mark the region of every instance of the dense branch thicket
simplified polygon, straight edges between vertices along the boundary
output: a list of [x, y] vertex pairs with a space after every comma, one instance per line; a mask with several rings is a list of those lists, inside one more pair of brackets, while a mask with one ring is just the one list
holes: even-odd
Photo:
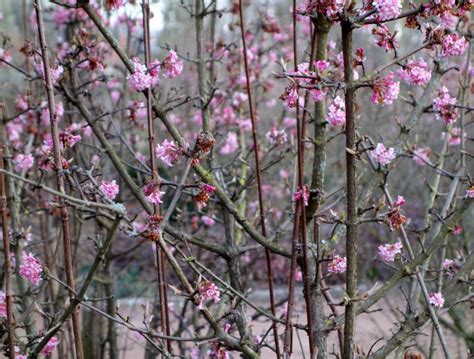
[[3, 239], [0, 284], [0, 336], [3, 354], [9, 358], [197, 358], [466, 358], [474, 355], [474, 330], [472, 326], [474, 255], [473, 236], [474, 166], [473, 42], [472, 0], [442, 0], [411, 3], [394, 0], [360, 1], [322, 0], [22, 0], [1, 2], [0, 208]]

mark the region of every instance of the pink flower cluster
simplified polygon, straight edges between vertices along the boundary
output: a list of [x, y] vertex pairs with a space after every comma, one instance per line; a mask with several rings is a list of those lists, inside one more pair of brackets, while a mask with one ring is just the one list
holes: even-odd
[[409, 60], [405, 67], [398, 70], [398, 76], [404, 81], [409, 84], [418, 85], [423, 85], [427, 83], [431, 78], [431, 71], [430, 71], [427, 63], [422, 59], [417, 60]]
[[400, 0], [375, 0], [371, 3], [377, 10], [377, 18], [384, 21], [398, 17], [401, 13], [402, 5]]
[[106, 8], [109, 10], [119, 9], [121, 7], [125, 5], [126, 1], [127, 0], [106, 0], [105, 3]]
[[6, 318], [7, 316], [6, 299], [6, 294], [2, 291], [0, 291], [0, 318]]
[[384, 261], [389, 262], [393, 262], [397, 254], [400, 254], [403, 247], [401, 243], [399, 242], [398, 242], [394, 244], [390, 244], [380, 245], [378, 248], [378, 253], [380, 258]]
[[155, 151], [157, 157], [161, 159], [162, 162], [169, 166], [173, 166], [178, 160], [181, 154], [181, 151], [178, 145], [173, 141], [168, 141], [166, 138], [162, 143], [157, 145]]
[[293, 198], [294, 201], [297, 202], [303, 197], [304, 205], [307, 206], [309, 201], [309, 191], [307, 187], [305, 186], [303, 186], [303, 190], [300, 189], [302, 188], [298, 188], [298, 190], [294, 193]]
[[457, 100], [449, 95], [449, 91], [444, 85], [439, 91], [437, 97], [433, 101], [433, 108], [437, 113], [437, 119], [443, 119], [446, 125], [453, 123], [458, 117], [458, 113], [454, 110], [454, 106]]
[[162, 75], [166, 78], [173, 78], [178, 77], [181, 75], [183, 68], [183, 61], [179, 59], [175, 51], [174, 50], [170, 50], [166, 58], [163, 60], [162, 65], [164, 67], [165, 73]]
[[376, 45], [382, 48], [387, 52], [394, 49], [399, 47], [398, 41], [395, 37], [395, 34], [391, 34], [387, 26], [383, 24], [379, 24], [371, 30], [376, 39]]
[[33, 167], [34, 161], [32, 155], [28, 154], [27, 155], [19, 153], [14, 156], [13, 161], [15, 171], [19, 172], [26, 171]]
[[347, 258], [345, 257], [340, 257], [339, 255], [335, 255], [333, 259], [328, 265], [328, 272], [333, 273], [344, 273], [347, 269]]
[[464, 36], [460, 36], [455, 33], [452, 33], [445, 36], [442, 43], [441, 57], [460, 56], [465, 52], [468, 47], [468, 43]]
[[386, 77], [377, 79], [374, 84], [372, 88], [373, 91], [371, 101], [375, 104], [385, 105], [389, 105], [393, 103], [398, 97], [400, 89], [399, 82], [393, 80], [394, 75], [391, 70]]
[[37, 258], [31, 253], [25, 254], [24, 252], [23, 257], [23, 264], [20, 265], [19, 272], [20, 276], [37, 286], [41, 280], [41, 275], [43, 271], [42, 266]]
[[59, 342], [60, 341], [56, 338], [58, 337], [53, 336], [43, 348], [40, 353], [41, 354], [47, 356], [51, 355], [56, 348]]
[[126, 77], [130, 87], [135, 91], [143, 91], [146, 89], [151, 88], [157, 85], [159, 81], [158, 73], [160, 69], [160, 65], [158, 61], [154, 60], [151, 64], [150, 70], [143, 64], [141, 64], [139, 58], [133, 58], [132, 60], [134, 67], [134, 72]]
[[286, 88], [284, 93], [280, 96], [280, 99], [285, 102], [287, 107], [290, 108], [295, 108], [297, 105], [300, 98], [299, 97], [297, 86], [294, 84], [292, 84]]
[[343, 99], [341, 97], [337, 96], [332, 103], [328, 108], [328, 117], [327, 119], [329, 123], [333, 126], [343, 126], [345, 123], [345, 103]]
[[373, 151], [370, 152], [370, 155], [374, 161], [378, 162], [380, 165], [384, 166], [389, 164], [395, 157], [395, 153], [394, 148], [391, 147], [387, 149], [384, 145], [383, 143], [378, 143]]
[[145, 195], [145, 199], [149, 202], [156, 205], [163, 203], [161, 196], [165, 194], [165, 192], [161, 191], [160, 192], [160, 188], [159, 184], [152, 180], [146, 183], [143, 189], [144, 195]]
[[444, 297], [443, 297], [442, 293], [438, 292], [434, 293], [430, 293], [429, 296], [429, 300], [430, 304], [438, 307], [442, 307], [444, 305], [445, 301]]
[[220, 291], [218, 287], [212, 282], [206, 280], [204, 281], [200, 282], [198, 291], [199, 293], [200, 299], [198, 307], [199, 309], [203, 309], [204, 307], [204, 303], [207, 299], [211, 299], [215, 302], [213, 303], [218, 303], [220, 300]]
[[119, 192], [119, 186], [116, 182], [115, 180], [114, 180], [110, 182], [106, 181], [102, 181], [99, 187], [101, 191], [105, 194], [108, 199], [113, 200], [115, 199]]
[[474, 185], [472, 186], [466, 190], [466, 197], [470, 198], [474, 198]]
[[287, 142], [287, 135], [284, 129], [279, 130], [274, 126], [271, 130], [266, 133], [266, 137], [269, 143], [273, 146], [281, 145], [282, 144], [286, 142]]
[[220, 150], [219, 153], [223, 155], [226, 155], [231, 154], [236, 152], [239, 147], [237, 134], [234, 132], [229, 132], [227, 135], [224, 145]]
[[418, 165], [423, 166], [428, 163], [430, 163], [430, 161], [429, 157], [431, 154], [431, 149], [428, 147], [421, 147], [423, 148], [416, 149], [413, 153], [413, 159]]

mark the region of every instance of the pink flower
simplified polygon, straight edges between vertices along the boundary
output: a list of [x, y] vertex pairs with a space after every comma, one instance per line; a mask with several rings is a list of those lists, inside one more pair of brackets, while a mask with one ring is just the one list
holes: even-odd
[[449, 91], [444, 85], [438, 92], [437, 97], [433, 101], [433, 109], [437, 112], [436, 117], [443, 120], [447, 126], [452, 123], [458, 118], [458, 113], [455, 111], [454, 106], [456, 103], [456, 99], [450, 96]]
[[378, 10], [376, 13], [378, 18], [382, 20], [387, 20], [392, 19], [398, 17], [401, 13], [402, 5], [400, 0], [373, 0], [372, 5]]
[[41, 280], [41, 276], [43, 269], [39, 261], [35, 258], [32, 253], [25, 254], [24, 252], [23, 257], [23, 263], [24, 264], [20, 265], [19, 272], [22, 277], [30, 282], [35, 285], [38, 285]]
[[108, 199], [113, 200], [118, 195], [119, 191], [119, 186], [116, 182], [115, 180], [114, 180], [110, 182], [106, 181], [102, 181], [99, 187], [100, 189], [105, 195]]
[[302, 195], [303, 197], [304, 205], [306, 206], [308, 205], [309, 197], [309, 191], [307, 187], [305, 185], [302, 192], [301, 188], [297, 188], [299, 189], [294, 193], [293, 198], [294, 201], [297, 202], [301, 199]]
[[371, 100], [373, 104], [388, 105], [392, 104], [394, 100], [396, 100], [399, 94], [399, 82], [393, 81], [394, 74], [391, 70], [386, 77], [377, 79], [374, 84], [372, 89], [373, 91]]
[[14, 165], [15, 171], [19, 172], [26, 171], [31, 168], [33, 167], [34, 161], [33, 157], [29, 154], [25, 155], [20, 153], [21, 154], [16, 154], [13, 159], [13, 163]]
[[218, 287], [212, 282], [205, 280], [199, 284], [198, 292], [199, 292], [200, 299], [198, 307], [199, 309], [203, 309], [204, 307], [204, 303], [207, 299], [211, 299], [215, 302], [213, 303], [218, 303], [220, 300], [220, 291]]
[[232, 99], [232, 106], [237, 109], [242, 107], [243, 103], [244, 105], [248, 100], [248, 95], [244, 93], [240, 92], [237, 92], [233, 94]]
[[15, 351], [15, 359], [28, 359], [27, 355], [25, 355], [21, 354], [21, 351], [19, 347], [17, 346], [14, 347]]
[[287, 142], [287, 135], [284, 129], [279, 130], [274, 126], [271, 130], [266, 133], [266, 137], [270, 144], [274, 146], [280, 145], [286, 142]]
[[215, 190], [215, 187], [209, 184], [204, 183], [201, 185], [201, 189], [205, 192], [209, 194], [213, 194]]
[[443, 269], [446, 270], [450, 270], [450, 267], [454, 264], [454, 260], [450, 259], [444, 259], [443, 263], [442, 264]]
[[152, 63], [152, 67], [149, 72], [144, 64], [141, 64], [138, 58], [133, 58], [132, 60], [134, 67], [134, 72], [128, 75], [127, 78], [129, 85], [133, 90], [138, 91], [143, 91], [146, 89], [153, 87], [157, 85], [159, 81], [158, 73], [159, 69], [159, 65], [156, 60]]
[[395, 157], [395, 153], [394, 148], [390, 147], [391, 148], [386, 149], [383, 143], [378, 143], [375, 149], [376, 150], [370, 151], [370, 155], [374, 161], [378, 162], [381, 166], [388, 165]]
[[323, 101], [327, 93], [327, 88], [319, 89], [315, 88], [317, 89], [311, 89], [310, 92], [312, 98], [315, 102], [319, 102]]
[[435, 305], [433, 306], [441, 307], [444, 305], [445, 301], [444, 297], [443, 297], [442, 293], [438, 292], [436, 293], [430, 293], [429, 296], [429, 300], [430, 304]]
[[413, 152], [414, 154], [413, 159], [418, 165], [423, 166], [427, 163], [430, 163], [429, 157], [431, 154], [431, 149], [428, 147], [424, 147], [418, 149]]
[[59, 342], [57, 338], [58, 337], [53, 336], [43, 348], [40, 353], [41, 354], [47, 356], [51, 355], [57, 346]]
[[236, 133], [230, 131], [227, 135], [226, 140], [224, 145], [219, 152], [221, 153], [219, 154], [226, 155], [231, 154], [237, 151], [238, 147], [239, 147], [238, 140]]
[[174, 143], [174, 141], [168, 141], [166, 138], [161, 145], [157, 145], [155, 150], [156, 156], [162, 160], [166, 165], [171, 166], [178, 160], [181, 154], [181, 151], [177, 144]]
[[466, 196], [469, 198], [474, 198], [474, 185], [472, 186], [466, 190]]
[[347, 261], [346, 257], [340, 257], [339, 255], [335, 255], [333, 260], [328, 264], [328, 272], [333, 273], [344, 273], [347, 269]]
[[154, 191], [144, 197], [149, 202], [153, 204], [159, 204], [163, 203], [161, 196], [165, 194], [165, 192], [161, 191]]
[[280, 95], [280, 99], [286, 103], [287, 107], [292, 108], [296, 107], [298, 103], [299, 99], [299, 95], [298, 92], [297, 87], [294, 83], [286, 88], [284, 94]]
[[463, 232], [463, 228], [460, 224], [456, 224], [453, 230], [453, 234], [455, 235], [459, 235]]
[[6, 318], [7, 316], [6, 300], [6, 296], [4, 292], [2, 291], [0, 291], [0, 318]]
[[298, 282], [302, 282], [303, 278], [303, 276], [302, 271], [298, 270], [295, 273], [295, 280]]
[[343, 126], [345, 123], [345, 103], [343, 99], [338, 96], [334, 99], [333, 103], [328, 107], [329, 114], [328, 112], [328, 122], [333, 126]]
[[397, 200], [393, 203], [393, 207], [401, 207], [405, 202], [405, 200], [403, 196], [398, 195], [397, 198]]
[[379, 24], [371, 30], [376, 39], [376, 45], [382, 48], [387, 52], [395, 49], [399, 47], [398, 41], [395, 37], [395, 34], [391, 34], [387, 26], [383, 24]]
[[[11, 61], [11, 57], [9, 53], [2, 48], [0, 48], [0, 60], [7, 61], [5, 62], [9, 62]], [[4, 63], [0, 61], [0, 66], [5, 65]]]
[[448, 11], [446, 11], [442, 13], [440, 17], [441, 23], [445, 28], [453, 30], [455, 29], [459, 18]]
[[419, 59], [414, 61], [410, 59], [407, 64], [404, 68], [398, 70], [398, 76], [404, 81], [409, 84], [418, 85], [423, 85], [427, 83], [431, 78], [431, 71], [430, 71], [427, 63], [423, 59]]
[[384, 261], [389, 262], [393, 262], [397, 254], [400, 254], [403, 247], [401, 243], [399, 242], [398, 242], [394, 244], [390, 244], [380, 245], [378, 248], [378, 253], [380, 258]]
[[[448, 135], [448, 145], [451, 146], [456, 146], [461, 144], [461, 129], [458, 127], [453, 127]], [[466, 135], [466, 133], [464, 133], [464, 138]]]
[[445, 36], [443, 40], [442, 46], [441, 57], [460, 56], [465, 52], [468, 47], [468, 43], [464, 36], [460, 36], [455, 33], [450, 34]]
[[174, 50], [170, 50], [167, 56], [164, 60], [162, 64], [164, 68], [165, 72], [162, 77], [169, 78], [173, 78], [178, 77], [181, 75], [183, 68], [183, 63], [178, 57], [175, 51]]
[[126, 4], [126, 0], [105, 0], [105, 5], [108, 10], [113, 10], [118, 9]]
[[215, 220], [208, 216], [205, 215], [201, 218], [204, 225], [209, 226], [213, 226], [215, 224]]

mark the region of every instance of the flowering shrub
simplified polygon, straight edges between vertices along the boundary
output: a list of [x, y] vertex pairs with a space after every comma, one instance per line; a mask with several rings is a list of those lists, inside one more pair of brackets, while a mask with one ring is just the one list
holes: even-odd
[[[0, 299], [0, 337], [4, 356], [19, 358], [46, 356], [65, 358], [105, 357], [276, 358], [386, 358], [396, 355], [411, 357], [411, 346], [434, 357], [469, 357], [474, 351], [469, 320], [474, 254], [472, 212], [474, 196], [472, 0], [442, 0], [413, 3], [391, 0], [348, 2], [340, 0], [298, 0], [288, 9], [289, 2], [230, 0], [226, 1], [74, 0], [50, 1], [24, 1], [24, 11], [17, 12], [6, 6], [0, 9], [2, 102], [0, 129], [0, 205], [2, 232]], [[364, 323], [365, 318], [386, 321], [375, 338]], [[391, 307], [404, 314], [387, 319]]]

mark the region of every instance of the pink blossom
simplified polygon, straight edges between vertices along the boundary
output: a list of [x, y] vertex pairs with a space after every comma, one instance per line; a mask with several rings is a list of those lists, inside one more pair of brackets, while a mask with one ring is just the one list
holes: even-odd
[[474, 198], [474, 186], [472, 186], [466, 190], [466, 196], [469, 198]]
[[328, 108], [328, 122], [333, 126], [343, 126], [345, 123], [345, 103], [343, 99], [341, 97], [337, 96], [332, 103]]
[[389, 262], [393, 262], [397, 254], [400, 254], [403, 247], [401, 243], [399, 242], [398, 242], [394, 244], [390, 244], [380, 245], [378, 248], [378, 253], [380, 258], [384, 261]]
[[7, 316], [6, 300], [6, 296], [4, 292], [2, 291], [0, 291], [0, 318], [6, 318]]
[[205, 224], [203, 225], [209, 226], [213, 226], [215, 224], [215, 220], [212, 218], [208, 216], [205, 215], [201, 217], [202, 221]]
[[[5, 62], [9, 62], [11, 61], [11, 57], [9, 53], [2, 48], [0, 48], [0, 60], [7, 61]], [[5, 65], [4, 63], [0, 61], [0, 66]]]
[[405, 200], [403, 196], [398, 195], [397, 198], [397, 200], [393, 203], [393, 207], [401, 207], [405, 202]]
[[387, 26], [383, 24], [379, 24], [371, 30], [376, 39], [376, 45], [382, 48], [387, 52], [395, 49], [399, 47], [398, 41], [395, 37], [395, 34], [391, 34]]
[[[451, 146], [457, 146], [461, 144], [461, 129], [458, 127], [453, 127], [451, 130], [451, 131], [448, 136], [448, 145]], [[464, 133], [464, 138], [466, 135], [466, 133]]]
[[398, 76], [404, 81], [409, 84], [418, 85], [423, 85], [427, 83], [431, 78], [431, 71], [430, 71], [427, 63], [423, 59], [419, 59], [414, 61], [413, 60], [409, 60], [405, 67], [398, 70]]
[[438, 292], [436, 293], [430, 293], [429, 296], [429, 300], [430, 304], [435, 305], [433, 306], [441, 307], [444, 305], [445, 301], [444, 297], [443, 297], [442, 293]]
[[17, 346], [14, 347], [15, 351], [15, 359], [28, 359], [27, 355], [25, 355], [21, 354], [21, 351], [19, 347]]
[[398, 98], [400, 88], [399, 87], [399, 82], [393, 81], [394, 74], [391, 70], [386, 77], [377, 79], [374, 84], [372, 89], [373, 91], [371, 100], [373, 104], [388, 105], [394, 103], [392, 102]]
[[392, 19], [398, 17], [401, 13], [402, 5], [400, 0], [374, 0], [372, 4], [377, 10], [377, 17], [383, 20], [387, 20]]
[[13, 161], [15, 171], [19, 172], [26, 171], [31, 168], [33, 167], [34, 161], [33, 156], [29, 154], [25, 155], [20, 153], [14, 156]]
[[165, 194], [165, 192], [161, 191], [154, 191], [144, 197], [149, 202], [153, 204], [159, 204], [163, 203], [161, 196]]
[[456, 224], [453, 230], [453, 234], [455, 235], [459, 235], [463, 232], [463, 228], [460, 224]]
[[297, 270], [295, 273], [295, 280], [298, 282], [302, 282], [303, 278], [303, 275], [301, 270]]
[[214, 193], [216, 188], [213, 186], [209, 184], [205, 183], [204, 183], [200, 186], [203, 191], [209, 194], [213, 194]]
[[370, 154], [373, 160], [377, 162], [382, 166], [387, 165], [395, 158], [395, 153], [394, 148], [390, 147], [391, 148], [386, 149], [383, 143], [378, 143], [375, 149], [376, 150], [371, 151]]
[[458, 17], [454, 15], [449, 11], [446, 11], [442, 13], [440, 17], [441, 23], [445, 28], [453, 30], [455, 29], [459, 19]]
[[[60, 65], [51, 65], [50, 68], [50, 74], [53, 85], [56, 85], [64, 72], [64, 68]], [[33, 64], [33, 65], [35, 69], [43, 80], [45, 80], [45, 75], [43, 61], [39, 57]]]
[[453, 123], [459, 116], [457, 112], [455, 111], [454, 106], [456, 103], [456, 99], [450, 96], [449, 91], [444, 85], [438, 92], [437, 97], [433, 101], [433, 109], [437, 112], [436, 117], [444, 121], [446, 125]]
[[57, 338], [58, 337], [53, 336], [43, 348], [40, 353], [41, 354], [47, 356], [51, 355], [56, 348], [59, 342]]
[[199, 285], [198, 291], [199, 293], [200, 299], [198, 307], [200, 310], [204, 309], [204, 303], [207, 299], [211, 299], [215, 302], [213, 303], [218, 303], [220, 300], [220, 291], [218, 287], [212, 282], [205, 280], [206, 281], [202, 281]]
[[284, 129], [279, 130], [274, 126], [271, 130], [266, 133], [266, 137], [270, 144], [274, 146], [280, 145], [286, 142], [287, 142], [287, 135]]
[[227, 135], [226, 140], [224, 146], [220, 149], [219, 153], [223, 155], [227, 155], [236, 152], [239, 147], [237, 134], [233, 132], [229, 132]]
[[303, 192], [300, 187], [294, 194], [293, 196], [293, 200], [296, 202], [298, 202], [301, 198], [303, 196], [304, 205], [307, 206], [309, 201], [309, 191], [307, 187], [305, 186], [303, 186]]
[[233, 94], [232, 99], [232, 106], [237, 109], [242, 107], [243, 103], [244, 105], [248, 100], [248, 95], [244, 93], [240, 92], [237, 92]]
[[23, 257], [23, 264], [20, 265], [19, 272], [22, 277], [30, 282], [35, 285], [38, 285], [41, 280], [41, 276], [43, 269], [38, 259], [31, 253], [25, 254], [24, 252]]
[[106, 181], [102, 181], [99, 188], [105, 194], [108, 199], [113, 200], [115, 199], [119, 192], [119, 186], [116, 182], [115, 180], [114, 180], [110, 182]]
[[315, 102], [319, 102], [323, 101], [327, 93], [327, 89], [326, 88], [320, 89], [315, 88], [310, 90], [310, 95], [311, 93], [312, 98]]
[[299, 99], [299, 95], [298, 93], [297, 86], [293, 84], [286, 88], [284, 94], [280, 95], [280, 99], [286, 103], [287, 107], [292, 108], [296, 107], [298, 103]]
[[431, 149], [428, 147], [424, 147], [418, 149], [413, 152], [414, 154], [413, 159], [418, 165], [423, 166], [427, 163], [430, 163], [429, 157], [431, 154]]
[[181, 151], [178, 145], [173, 142], [175, 141], [168, 141], [166, 138], [161, 145], [157, 145], [155, 150], [156, 156], [162, 160], [165, 164], [169, 166], [173, 166], [177, 161], [181, 155]]
[[443, 263], [442, 264], [443, 269], [446, 270], [450, 270], [450, 267], [454, 264], [454, 260], [450, 259], [444, 259]]
[[105, 5], [108, 10], [113, 10], [118, 9], [126, 4], [126, 0], [105, 0]]
[[464, 36], [460, 36], [455, 33], [452, 33], [445, 36], [442, 43], [442, 48], [441, 55], [442, 57], [459, 56], [465, 52], [468, 47], [468, 43]]
[[339, 255], [335, 255], [333, 259], [328, 265], [328, 272], [333, 273], [344, 273], [347, 269], [347, 261], [346, 257], [340, 257]]
[[134, 67], [134, 72], [128, 75], [127, 78], [129, 85], [133, 90], [138, 91], [143, 91], [146, 89], [153, 87], [157, 85], [159, 81], [158, 73], [159, 69], [159, 65], [156, 60], [152, 64], [152, 68], [149, 72], [144, 64], [141, 64], [138, 58], [133, 58], [132, 60]]
[[178, 77], [181, 75], [183, 68], [183, 64], [182, 60], [179, 59], [175, 51], [174, 50], [170, 50], [167, 56], [164, 60], [162, 64], [164, 68], [165, 72], [164, 71], [163, 77], [169, 78], [173, 78]]

